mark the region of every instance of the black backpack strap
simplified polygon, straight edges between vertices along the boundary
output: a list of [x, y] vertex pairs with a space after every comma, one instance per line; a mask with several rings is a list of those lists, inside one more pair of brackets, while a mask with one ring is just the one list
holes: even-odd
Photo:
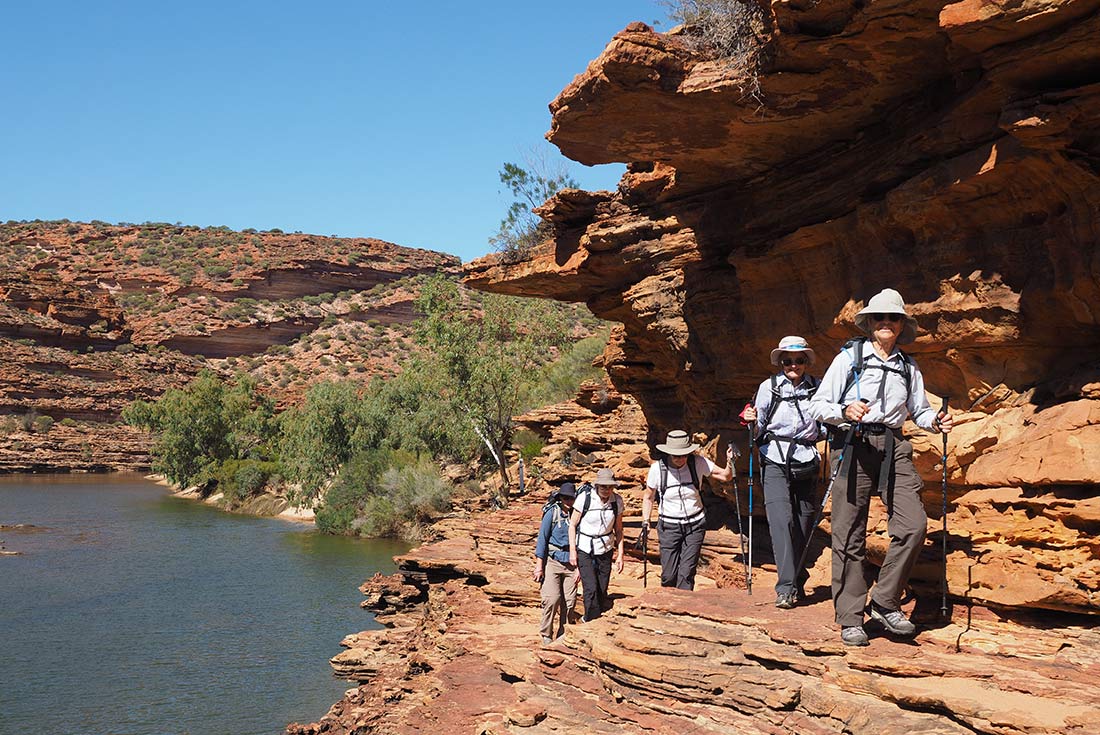
[[701, 492], [701, 489], [697, 472], [695, 459], [697, 455], [693, 454], [688, 457], [688, 465], [693, 485], [697, 492]]
[[762, 427], [762, 433], [767, 434], [771, 421], [778, 408], [780, 401], [782, 400], [778, 386], [778, 376], [774, 374], [770, 377], [771, 389], [771, 399]]
[[664, 494], [667, 487], [667, 476], [668, 470], [666, 462], [666, 458], [662, 457], [659, 461], [659, 483], [656, 500], [659, 508]]

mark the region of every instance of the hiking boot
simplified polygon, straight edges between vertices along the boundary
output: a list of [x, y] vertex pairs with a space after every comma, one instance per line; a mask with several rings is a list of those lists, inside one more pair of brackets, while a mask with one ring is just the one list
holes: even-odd
[[869, 646], [869, 640], [862, 626], [842, 627], [841, 637], [844, 644], [848, 646]]
[[792, 591], [793, 592], [781, 593], [777, 596], [775, 603], [775, 607], [781, 609], [791, 609], [796, 605], [797, 599], [796, 593]]
[[888, 611], [872, 603], [870, 611], [870, 616], [879, 622], [890, 632], [896, 635], [909, 637], [916, 633], [916, 626], [899, 610]]

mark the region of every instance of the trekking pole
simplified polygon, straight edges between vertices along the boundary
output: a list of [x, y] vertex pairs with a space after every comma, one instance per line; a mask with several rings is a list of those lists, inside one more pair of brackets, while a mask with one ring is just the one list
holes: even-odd
[[746, 581], [748, 594], [751, 596], [752, 590], [752, 554], [753, 532], [753, 505], [754, 469], [755, 426], [749, 426], [749, 463], [748, 486], [748, 547], [747, 570]]
[[633, 545], [635, 549], [641, 552], [643, 563], [643, 588], [647, 588], [648, 570], [648, 526], [647, 519], [643, 519], [643, 523], [641, 531], [637, 540]]
[[742, 455], [736, 445], [731, 441], [727, 448], [727, 466], [731, 468], [734, 491], [738, 536], [746, 572], [746, 580], [750, 576], [748, 558], [746, 546], [746, 539], [742, 529], [741, 515], [740, 512], [738, 483], [736, 473], [735, 461]]
[[796, 580], [804, 569], [808, 556], [811, 538], [822, 518], [843, 463], [844, 456], [848, 448], [852, 443], [857, 424], [853, 422], [847, 433], [843, 444], [835, 459], [835, 464], [832, 465], [829, 482], [821, 503], [815, 513], [811, 527], [805, 537], [804, 546], [796, 570]]
[[[942, 456], [941, 460], [943, 469], [942, 482], [942, 527], [943, 535], [942, 540], [943, 574], [942, 578], [941, 617], [946, 618], [948, 614], [947, 601], [948, 584], [947, 579], [947, 540], [948, 536], [947, 515], [947, 480], [948, 476], [947, 461], [948, 439], [947, 434], [941, 432], [942, 440]], [[942, 399], [942, 406], [941, 413], [947, 415], [949, 397], [945, 395]]]

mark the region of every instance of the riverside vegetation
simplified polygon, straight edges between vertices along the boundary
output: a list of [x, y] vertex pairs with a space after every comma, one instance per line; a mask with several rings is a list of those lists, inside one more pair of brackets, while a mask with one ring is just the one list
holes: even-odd
[[205, 493], [222, 492], [222, 502], [231, 509], [268, 488], [284, 494], [296, 505], [316, 505], [316, 523], [323, 532], [369, 536], [417, 536], [421, 525], [449, 508], [454, 487], [438, 470], [445, 463], [469, 463], [494, 469], [503, 484], [509, 483], [505, 454], [516, 442], [526, 455], [538, 452], [538, 441], [516, 437], [511, 417], [527, 408], [569, 398], [581, 381], [599, 374], [591, 364], [606, 342], [606, 326], [586, 327], [576, 321], [573, 310], [549, 301], [490, 295], [476, 300], [453, 280], [440, 275], [426, 282], [416, 303], [421, 316], [414, 325], [415, 348], [395, 377], [365, 383], [348, 380], [326, 381], [311, 386], [300, 404], [277, 414], [274, 403], [252, 376], [240, 373], [226, 380], [207, 370], [182, 389], [171, 389], [154, 402], [136, 401], [123, 412], [125, 422], [157, 433], [153, 467], [180, 487], [199, 486]]

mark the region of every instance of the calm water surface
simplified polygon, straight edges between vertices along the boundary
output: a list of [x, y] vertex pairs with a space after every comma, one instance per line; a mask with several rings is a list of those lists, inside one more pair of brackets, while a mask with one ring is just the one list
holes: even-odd
[[135, 476], [0, 477], [0, 525], [31, 524], [43, 528], [35, 533], [0, 531], [6, 549], [24, 552], [22, 556], [0, 557], [0, 733], [149, 735], [164, 733], [200, 735], [280, 733], [289, 721], [315, 721], [352, 685], [334, 678], [328, 663], [345, 634], [378, 626], [360, 606], [359, 584], [376, 571], [392, 572], [391, 556], [408, 548], [404, 544], [329, 537], [287, 522], [227, 514], [193, 502], [171, 498], [165, 489]]

